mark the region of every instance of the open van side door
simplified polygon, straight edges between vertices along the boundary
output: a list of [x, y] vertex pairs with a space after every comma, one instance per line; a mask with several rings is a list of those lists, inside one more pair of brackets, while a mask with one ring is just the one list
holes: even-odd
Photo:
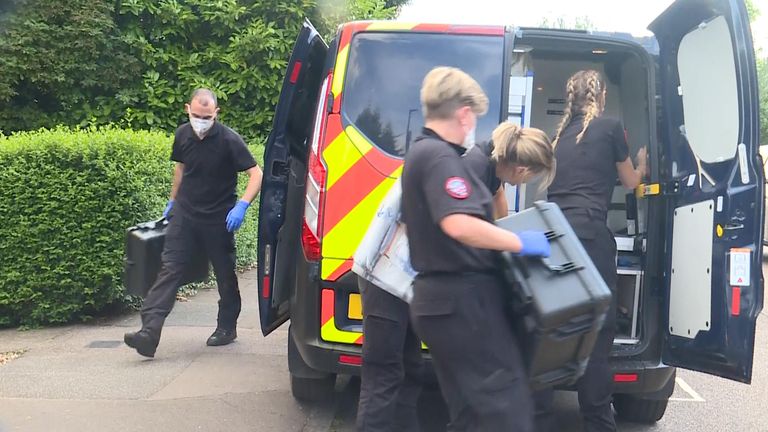
[[756, 321], [763, 305], [762, 232], [764, 213], [764, 174], [759, 155], [758, 84], [749, 21], [743, 0], [678, 0], [650, 25], [660, 44], [661, 117], [660, 164], [662, 185], [658, 189], [666, 203], [666, 220], [657, 223], [667, 225], [664, 255], [667, 259], [664, 291], [668, 315], [663, 361], [668, 364], [748, 383], [751, 381]]
[[267, 141], [264, 156], [264, 174], [259, 204], [258, 249], [258, 283], [259, 305], [262, 332], [265, 336], [289, 319], [290, 301], [295, 282], [296, 264], [296, 252], [300, 253], [301, 218], [304, 208], [304, 186], [306, 174], [308, 141], [311, 133], [328, 47], [311, 23], [305, 21], [295, 43], [288, 65], [275, 113], [272, 130]]

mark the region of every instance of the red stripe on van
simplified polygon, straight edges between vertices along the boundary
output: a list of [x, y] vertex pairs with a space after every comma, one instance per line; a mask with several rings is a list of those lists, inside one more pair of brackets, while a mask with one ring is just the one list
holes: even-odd
[[331, 281], [335, 281], [341, 278], [345, 274], [351, 270], [353, 265], [353, 260], [348, 259], [325, 280]]
[[444, 33], [448, 31], [451, 26], [447, 24], [420, 24], [413, 27], [412, 31], [417, 32], [427, 32]]
[[335, 294], [332, 289], [323, 289], [321, 292], [321, 325], [324, 325], [334, 318], [334, 308]]
[[453, 26], [447, 31], [450, 33], [468, 34], [479, 35], [491, 35], [500, 36], [504, 34], [505, 29], [501, 26]]
[[[364, 155], [351, 167], [331, 186], [326, 195], [326, 204], [324, 210], [324, 233], [328, 233], [351, 211], [383, 181], [385, 176], [389, 176], [403, 164], [401, 159], [387, 156], [380, 150], [373, 148]], [[330, 165], [328, 169], [334, 169]]]
[[[324, 233], [328, 233], [374, 189], [383, 181], [384, 177], [371, 166], [364, 156], [345, 172], [343, 176], [333, 184], [327, 193], [324, 211]], [[374, 149], [370, 153], [379, 151]]]
[[343, 131], [343, 127], [341, 121], [340, 115], [336, 114], [330, 114], [327, 119], [325, 137], [325, 141], [321, 147], [323, 152]]
[[344, 25], [339, 43], [338, 51], [342, 50], [347, 46], [348, 46], [353, 36], [357, 33], [366, 29], [372, 22], [356, 22], [350, 23]]

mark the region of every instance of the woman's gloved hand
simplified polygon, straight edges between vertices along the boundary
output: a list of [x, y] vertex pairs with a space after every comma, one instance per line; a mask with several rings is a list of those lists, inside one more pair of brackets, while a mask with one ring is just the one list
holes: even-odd
[[233, 232], [240, 228], [244, 220], [246, 212], [250, 205], [251, 204], [243, 200], [239, 200], [233, 208], [229, 212], [226, 219], [227, 229], [229, 232]]
[[551, 248], [548, 240], [543, 232], [533, 231], [524, 231], [517, 234], [522, 244], [522, 247], [518, 255], [522, 256], [543, 257], [549, 257], [551, 253]]

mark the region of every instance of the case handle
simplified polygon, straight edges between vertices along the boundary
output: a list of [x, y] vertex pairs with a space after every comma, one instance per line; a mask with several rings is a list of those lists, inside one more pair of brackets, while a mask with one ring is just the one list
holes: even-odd
[[157, 226], [162, 225], [167, 225], [168, 221], [166, 217], [161, 217], [160, 219], [143, 223], [137, 225], [135, 226], [139, 229], [155, 229]]

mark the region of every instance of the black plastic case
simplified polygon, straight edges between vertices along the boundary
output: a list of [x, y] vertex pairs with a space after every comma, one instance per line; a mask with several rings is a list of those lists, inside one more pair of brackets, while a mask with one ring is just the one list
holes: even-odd
[[[123, 282], [127, 293], [136, 296], [145, 297], [147, 293], [155, 281], [161, 268], [161, 259], [168, 222], [165, 218], [156, 221], [146, 222], [127, 229], [126, 236], [124, 265]], [[196, 251], [184, 279], [183, 286], [189, 283], [206, 281], [208, 275], [208, 260], [204, 253]]]
[[533, 230], [546, 232], [552, 247], [551, 257], [547, 259], [524, 258], [510, 254], [503, 255], [505, 277], [509, 287], [509, 305], [514, 329], [520, 341], [533, 388], [537, 389], [555, 386], [572, 384], [583, 374], [610, 305], [611, 293], [569, 224], [557, 205], [552, 203], [536, 202], [533, 207], [497, 221], [497, 225], [509, 231], [517, 232]]

